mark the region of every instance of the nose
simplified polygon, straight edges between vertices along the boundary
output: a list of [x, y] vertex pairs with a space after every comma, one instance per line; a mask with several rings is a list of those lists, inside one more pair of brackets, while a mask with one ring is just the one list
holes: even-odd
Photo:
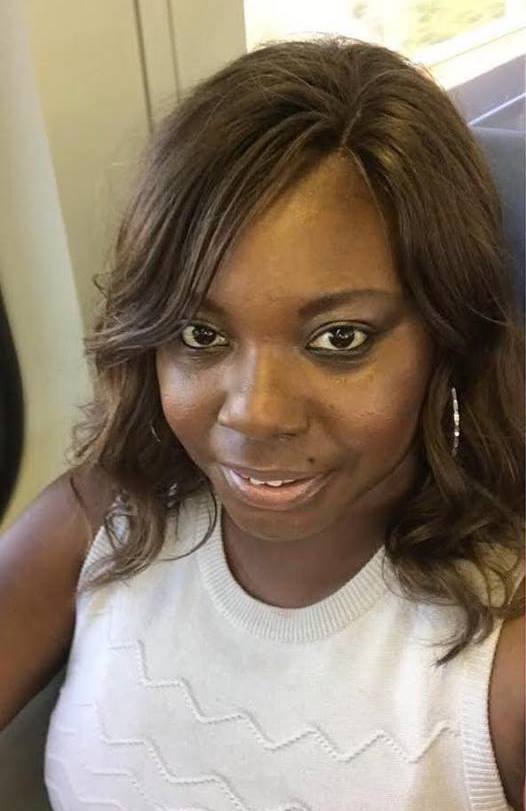
[[284, 353], [275, 347], [268, 348], [251, 353], [243, 360], [237, 360], [224, 377], [224, 399], [217, 418], [219, 424], [254, 439], [272, 439], [298, 435], [307, 431], [308, 419], [305, 400], [302, 394], [299, 370], [292, 367], [290, 362], [286, 361]]

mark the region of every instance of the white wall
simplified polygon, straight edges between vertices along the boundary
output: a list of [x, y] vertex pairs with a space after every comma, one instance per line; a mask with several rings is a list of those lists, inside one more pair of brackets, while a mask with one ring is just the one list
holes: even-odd
[[81, 345], [82, 331], [79, 303], [73, 276], [54, 172], [28, 44], [26, 23], [17, 0], [4, 0], [0, 6], [0, 281], [20, 363], [25, 394], [25, 414], [27, 439], [20, 478], [13, 502], [5, 519], [6, 523], [45, 483], [62, 469], [68, 429], [77, 401], [90, 391]]
[[92, 281], [93, 275], [104, 268], [118, 216], [121, 198], [138, 153], [149, 132], [134, 6], [129, 0], [92, 0], [85, 2], [66, 0], [26, 0], [32, 53], [39, 95], [41, 100], [73, 266], [85, 327], [90, 326], [98, 295]]
[[98, 295], [92, 281], [93, 276], [106, 266], [116, 227], [137, 158], [151, 128], [164, 112], [172, 108], [180, 94], [245, 49], [242, 4], [241, 0], [106, 0], [25, 0], [28, 12], [31, 46], [40, 98], [42, 104], [85, 327], [91, 326]]

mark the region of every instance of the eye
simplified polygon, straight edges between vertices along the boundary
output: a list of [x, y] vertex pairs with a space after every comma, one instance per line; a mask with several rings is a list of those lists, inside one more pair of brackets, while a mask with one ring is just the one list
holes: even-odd
[[[353, 352], [369, 341], [370, 336], [368, 332], [351, 325], [345, 324], [340, 325], [335, 325], [329, 329], [324, 330], [315, 340], [319, 344], [313, 348], [330, 351], [343, 354], [347, 352]], [[308, 346], [313, 347], [314, 343], [313, 341]]]
[[226, 345], [226, 340], [223, 339], [223, 343], [218, 344], [214, 344], [214, 338], [222, 338], [218, 332], [210, 326], [203, 324], [196, 323], [187, 326], [183, 329], [180, 335], [180, 339], [185, 346], [194, 349], [201, 349]]

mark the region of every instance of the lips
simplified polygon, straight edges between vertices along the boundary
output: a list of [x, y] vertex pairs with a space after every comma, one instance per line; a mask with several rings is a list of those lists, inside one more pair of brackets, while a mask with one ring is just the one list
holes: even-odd
[[235, 465], [223, 465], [222, 467], [232, 470], [240, 476], [246, 479], [251, 478], [260, 481], [274, 481], [293, 480], [297, 481], [302, 480], [311, 479], [320, 474], [310, 472], [281, 469], [277, 469], [257, 470]]
[[[314, 497], [325, 484], [331, 472], [308, 476], [285, 470], [259, 471], [236, 468], [221, 466], [226, 482], [229, 487], [241, 501], [252, 506], [280, 511], [289, 509], [304, 503]], [[288, 479], [296, 479], [296, 481], [276, 487], [264, 484], [258, 485], [252, 484], [246, 476], [262, 481], [274, 481]]]

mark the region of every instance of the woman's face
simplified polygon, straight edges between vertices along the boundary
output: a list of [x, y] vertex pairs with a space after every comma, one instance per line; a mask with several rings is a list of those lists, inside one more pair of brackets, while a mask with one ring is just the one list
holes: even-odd
[[[432, 341], [403, 292], [377, 212], [364, 183], [343, 158], [329, 157], [252, 223], [215, 277], [204, 305], [178, 340], [157, 351], [157, 369], [162, 405], [167, 422], [196, 465], [207, 475], [233, 523], [249, 535], [277, 541], [310, 537], [370, 512], [372, 517], [410, 486], [416, 469], [416, 429], [432, 366]], [[241, 476], [251, 473], [261, 481], [315, 477], [315, 482], [277, 486], [253, 485]]]

